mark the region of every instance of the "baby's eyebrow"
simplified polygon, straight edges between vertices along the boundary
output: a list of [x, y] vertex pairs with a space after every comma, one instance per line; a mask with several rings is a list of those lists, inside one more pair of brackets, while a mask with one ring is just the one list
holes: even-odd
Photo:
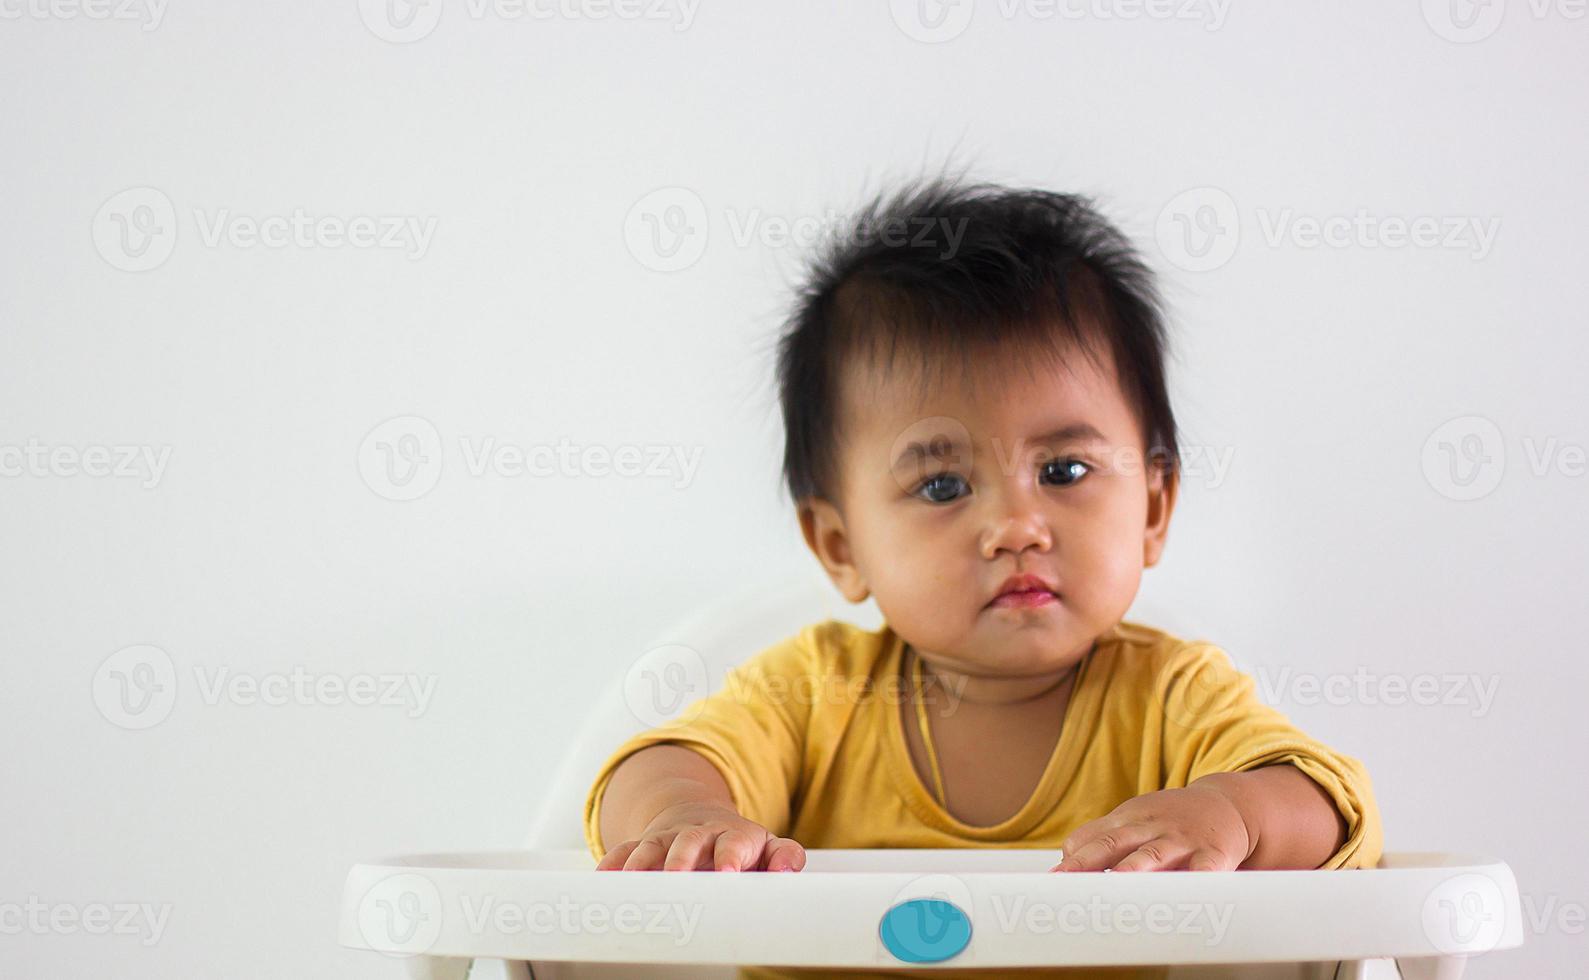
[[[965, 446], [961, 441], [944, 436], [935, 436], [924, 442], [914, 441], [905, 447], [891, 465], [895, 469], [909, 460], [918, 460], [931, 456], [941, 458]], [[1077, 422], [1064, 425], [1036, 437], [1033, 442], [1050, 443], [1088, 440], [1107, 441], [1106, 437], [1092, 424], [1085, 422]]]
[[907, 445], [891, 464], [891, 469], [897, 469], [907, 461], [924, 459], [929, 456], [940, 458], [952, 455], [954, 451], [965, 447], [962, 441], [944, 436], [935, 436], [925, 442], [914, 441]]
[[1106, 437], [1095, 427], [1089, 423], [1079, 422], [1066, 425], [1039, 436], [1034, 440], [1040, 442], [1058, 442], [1088, 440], [1106, 441]]

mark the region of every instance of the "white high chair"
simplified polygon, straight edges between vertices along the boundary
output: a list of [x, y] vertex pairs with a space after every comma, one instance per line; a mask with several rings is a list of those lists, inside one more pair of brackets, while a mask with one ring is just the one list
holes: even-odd
[[[1136, 964], [1169, 964], [1172, 980], [1377, 980], [1457, 980], [1469, 956], [1522, 943], [1516, 880], [1505, 863], [1480, 857], [1431, 853], [1387, 853], [1375, 870], [1048, 875], [1060, 852], [1049, 850], [807, 850], [807, 866], [796, 874], [642, 872], [596, 873], [583, 839], [582, 803], [600, 763], [628, 736], [656, 725], [720, 683], [731, 667], [812, 623], [835, 617], [875, 630], [883, 620], [875, 605], [850, 606], [825, 579], [808, 576], [776, 589], [756, 588], [715, 603], [664, 634], [627, 673], [624, 684], [604, 689], [546, 794], [525, 851], [416, 855], [360, 863], [348, 874], [341, 909], [340, 943], [399, 957], [410, 980], [548, 980], [632, 977], [729, 979], [739, 964], [887, 969]], [[1185, 635], [1202, 635], [1139, 601], [1126, 618]], [[667, 705], [641, 696], [664, 673], [675, 695]]]

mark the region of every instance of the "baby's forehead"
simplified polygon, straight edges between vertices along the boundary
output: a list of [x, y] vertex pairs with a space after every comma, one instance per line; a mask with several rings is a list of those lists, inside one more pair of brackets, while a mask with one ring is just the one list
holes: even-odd
[[1077, 350], [1063, 356], [1013, 355], [956, 364], [915, 362], [887, 367], [873, 363], [855, 363], [846, 370], [839, 402], [839, 428], [846, 443], [875, 453], [879, 444], [896, 442], [906, 431], [932, 428], [931, 420], [947, 419], [976, 441], [1031, 437], [1052, 431], [1056, 426], [1091, 425], [1108, 441], [1127, 443], [1138, 436], [1134, 419], [1107, 351], [1099, 351], [1092, 358]]

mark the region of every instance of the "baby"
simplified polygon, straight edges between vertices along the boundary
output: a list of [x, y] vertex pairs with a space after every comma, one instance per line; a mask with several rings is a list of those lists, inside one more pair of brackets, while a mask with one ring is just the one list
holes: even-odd
[[678, 719], [627, 740], [604, 763], [585, 802], [586, 838], [600, 870], [800, 871], [807, 848], [1063, 848], [1056, 872], [1374, 867], [1383, 847], [1378, 811], [1362, 764], [1310, 738], [1256, 697], [1253, 683], [1215, 646], [1124, 620], [1145, 569], [1160, 561], [1178, 492], [1180, 450], [1165, 381], [1165, 329], [1152, 276], [1127, 239], [1081, 197], [938, 178], [873, 201], [814, 261], [778, 349], [778, 368], [785, 436], [784, 473], [806, 543], [849, 602], [874, 597], [886, 624], [872, 632], [833, 619], [809, 627], [733, 669], [724, 688], [689, 706]]

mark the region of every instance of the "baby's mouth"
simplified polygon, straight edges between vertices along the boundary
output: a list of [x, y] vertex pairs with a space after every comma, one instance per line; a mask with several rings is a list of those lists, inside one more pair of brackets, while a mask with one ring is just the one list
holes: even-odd
[[1002, 593], [989, 604], [991, 609], [1035, 609], [1059, 604], [1059, 595], [1046, 589], [1023, 589]]

